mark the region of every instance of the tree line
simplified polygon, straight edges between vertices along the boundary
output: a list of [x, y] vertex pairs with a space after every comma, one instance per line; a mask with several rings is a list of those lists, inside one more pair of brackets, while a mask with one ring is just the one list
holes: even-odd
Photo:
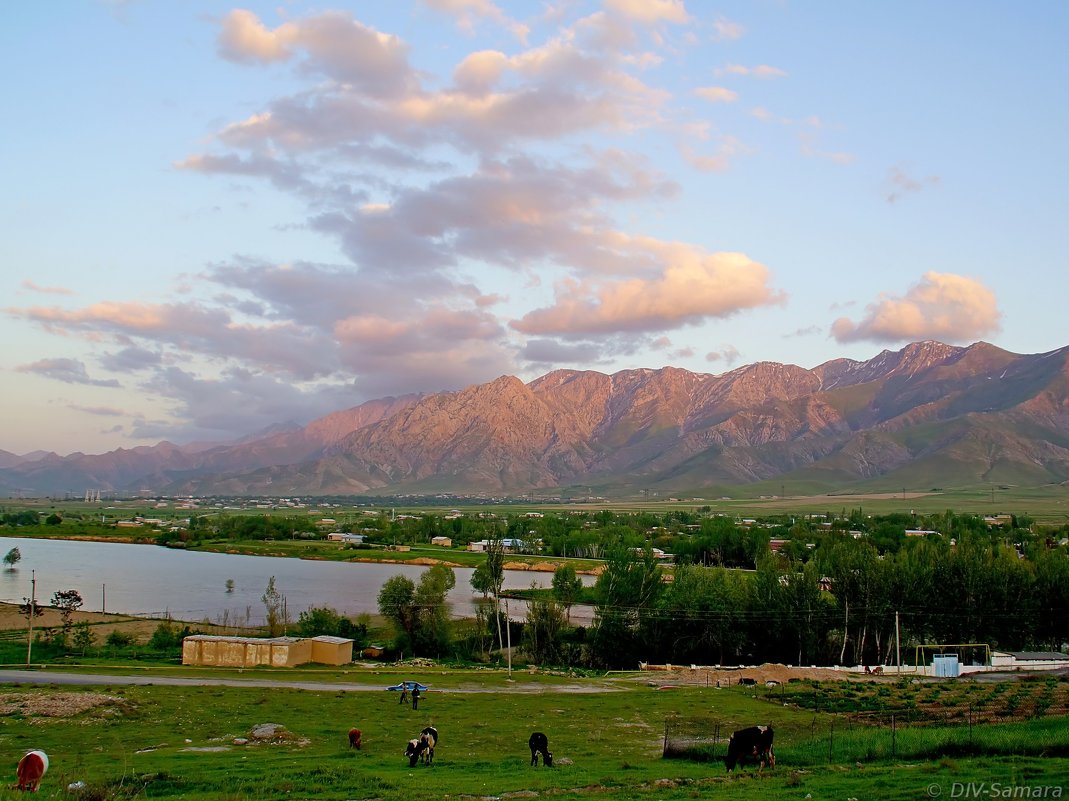
[[[909, 539], [896, 549], [882, 552], [872, 540], [835, 529], [821, 532], [801, 553], [757, 551], [753, 570], [740, 570], [688, 560], [669, 569], [647, 548], [636, 550], [625, 537], [604, 544], [603, 567], [592, 590], [594, 617], [591, 627], [571, 626], [569, 610], [582, 590], [572, 566], [558, 568], [550, 594], [531, 600], [524, 624], [511, 623], [527, 660], [536, 664], [596, 668], [633, 668], [640, 662], [691, 664], [892, 664], [899, 654], [908, 659], [917, 645], [983, 643], [1000, 650], [1060, 650], [1069, 640], [1069, 555], [1066, 548], [1039, 537], [1023, 548], [990, 531], [963, 527], [953, 539], [936, 535]], [[379, 597], [380, 612], [395, 624], [397, 649], [413, 654], [487, 657], [504, 646], [500, 603], [500, 550], [492, 544], [486, 567], [476, 570], [471, 585], [490, 602], [490, 609], [473, 620], [448, 626], [445, 599], [451, 571], [439, 566], [426, 573], [418, 586], [400, 576], [388, 581]], [[726, 543], [742, 536], [724, 531]]]

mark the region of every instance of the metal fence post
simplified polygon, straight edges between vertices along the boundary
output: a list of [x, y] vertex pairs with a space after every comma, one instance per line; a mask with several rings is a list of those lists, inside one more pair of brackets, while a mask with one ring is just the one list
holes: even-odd
[[892, 758], [896, 758], [896, 748], [897, 744], [896, 739], [897, 735], [896, 718], [895, 714], [892, 713], [891, 718], [891, 754]]

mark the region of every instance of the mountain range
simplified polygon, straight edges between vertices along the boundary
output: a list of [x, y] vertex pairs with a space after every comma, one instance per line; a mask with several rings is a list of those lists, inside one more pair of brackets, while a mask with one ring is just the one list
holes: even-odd
[[510, 375], [453, 392], [383, 398], [325, 416], [305, 426], [285, 425], [224, 445], [179, 446], [168, 442], [94, 455], [12, 454], [0, 450], [0, 495], [53, 495], [98, 490], [123, 494], [303, 496], [417, 494], [500, 494], [594, 492], [608, 496], [636, 495], [642, 492], [708, 494], [746, 485], [816, 492], [848, 487], [896, 490], [993, 483], [1037, 486], [1069, 480], [1069, 346], [1044, 354], [1018, 355], [981, 342], [963, 348], [926, 340], [862, 361], [835, 359], [812, 369], [763, 361], [714, 376], [670, 367], [615, 372], [557, 370], [527, 383]]

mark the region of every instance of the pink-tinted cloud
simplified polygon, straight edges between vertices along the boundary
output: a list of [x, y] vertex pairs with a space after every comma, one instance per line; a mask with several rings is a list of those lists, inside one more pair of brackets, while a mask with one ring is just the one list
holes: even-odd
[[840, 342], [868, 341], [886, 343], [932, 339], [955, 342], [974, 340], [999, 330], [1001, 316], [995, 294], [978, 280], [954, 274], [929, 272], [902, 297], [886, 295], [866, 307], [865, 317], [856, 322], [844, 317], [837, 319], [831, 327], [832, 336]]
[[884, 193], [887, 202], [893, 204], [907, 194], [918, 193], [926, 189], [936, 187], [940, 184], [941, 180], [939, 176], [931, 175], [919, 178], [914, 178], [907, 173], [904, 167], [896, 166], [890, 169], [886, 180], [887, 188]]
[[296, 35], [296, 30], [291, 26], [284, 25], [272, 31], [267, 28], [252, 11], [237, 9], [232, 11], [221, 20], [218, 44], [220, 55], [230, 60], [244, 63], [280, 61], [288, 59], [291, 55], [290, 46]]
[[302, 69], [352, 86], [372, 97], [389, 97], [409, 91], [417, 80], [408, 60], [408, 47], [399, 37], [383, 33], [361, 23], [345, 12], [326, 12], [297, 21], [286, 22], [274, 29], [268, 29], [251, 11], [235, 10], [222, 19], [220, 26], [219, 51], [224, 58], [245, 63], [284, 61], [293, 58], [300, 50], [304, 55]]
[[714, 318], [727, 317], [742, 310], [782, 302], [784, 296], [772, 289], [767, 268], [738, 253], [706, 253], [690, 245], [634, 239], [619, 235], [618, 247], [648, 251], [666, 265], [661, 274], [648, 278], [586, 282], [566, 281], [557, 286], [555, 303], [552, 307], [534, 310], [512, 324], [515, 329], [527, 334], [586, 335], [620, 331], [664, 331]]
[[787, 77], [787, 72], [779, 68], [767, 64], [763, 64], [752, 67], [736, 64], [730, 64], [724, 67], [719, 68], [715, 71], [717, 75], [722, 75], [726, 74], [761, 78], [766, 79]]
[[728, 367], [737, 362], [741, 355], [737, 348], [729, 344], [723, 346], [718, 350], [707, 352], [704, 359], [708, 362], [724, 362]]
[[74, 410], [97, 416], [112, 417], [125, 417], [129, 414], [121, 409], [113, 407], [95, 406], [86, 406], [72, 403], [67, 406]]
[[737, 92], [720, 86], [707, 86], [694, 89], [694, 94], [711, 103], [729, 103], [737, 100], [738, 96]]
[[719, 173], [726, 172], [732, 165], [737, 157], [752, 152], [750, 148], [733, 137], [720, 137], [715, 153], [700, 153], [685, 142], [681, 143], [679, 148], [682, 156], [691, 166], [702, 172], [710, 172]]
[[716, 35], [716, 39], [723, 41], [733, 41], [741, 39], [745, 34], [745, 27], [741, 24], [730, 21], [724, 18], [718, 18], [714, 23], [714, 28]]
[[27, 279], [21, 282], [21, 287], [27, 290], [43, 294], [64, 295], [75, 295], [74, 291], [68, 288], [62, 287], [54, 287], [42, 286], [37, 284], [31, 280]]
[[489, 0], [421, 0], [426, 6], [454, 17], [459, 28], [470, 33], [481, 20], [488, 20], [510, 31], [521, 41], [525, 41], [531, 29], [527, 25], [510, 18], [494, 3]]
[[604, 7], [610, 12], [644, 25], [652, 25], [662, 22], [677, 24], [686, 24], [690, 19], [683, 0], [605, 0]]

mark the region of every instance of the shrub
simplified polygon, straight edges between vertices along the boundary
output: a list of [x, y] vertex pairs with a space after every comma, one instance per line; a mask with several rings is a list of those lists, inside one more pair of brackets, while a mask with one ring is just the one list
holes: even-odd
[[108, 646], [115, 647], [127, 647], [133, 644], [136, 639], [134, 635], [130, 633], [115, 629], [108, 634], [105, 641]]

